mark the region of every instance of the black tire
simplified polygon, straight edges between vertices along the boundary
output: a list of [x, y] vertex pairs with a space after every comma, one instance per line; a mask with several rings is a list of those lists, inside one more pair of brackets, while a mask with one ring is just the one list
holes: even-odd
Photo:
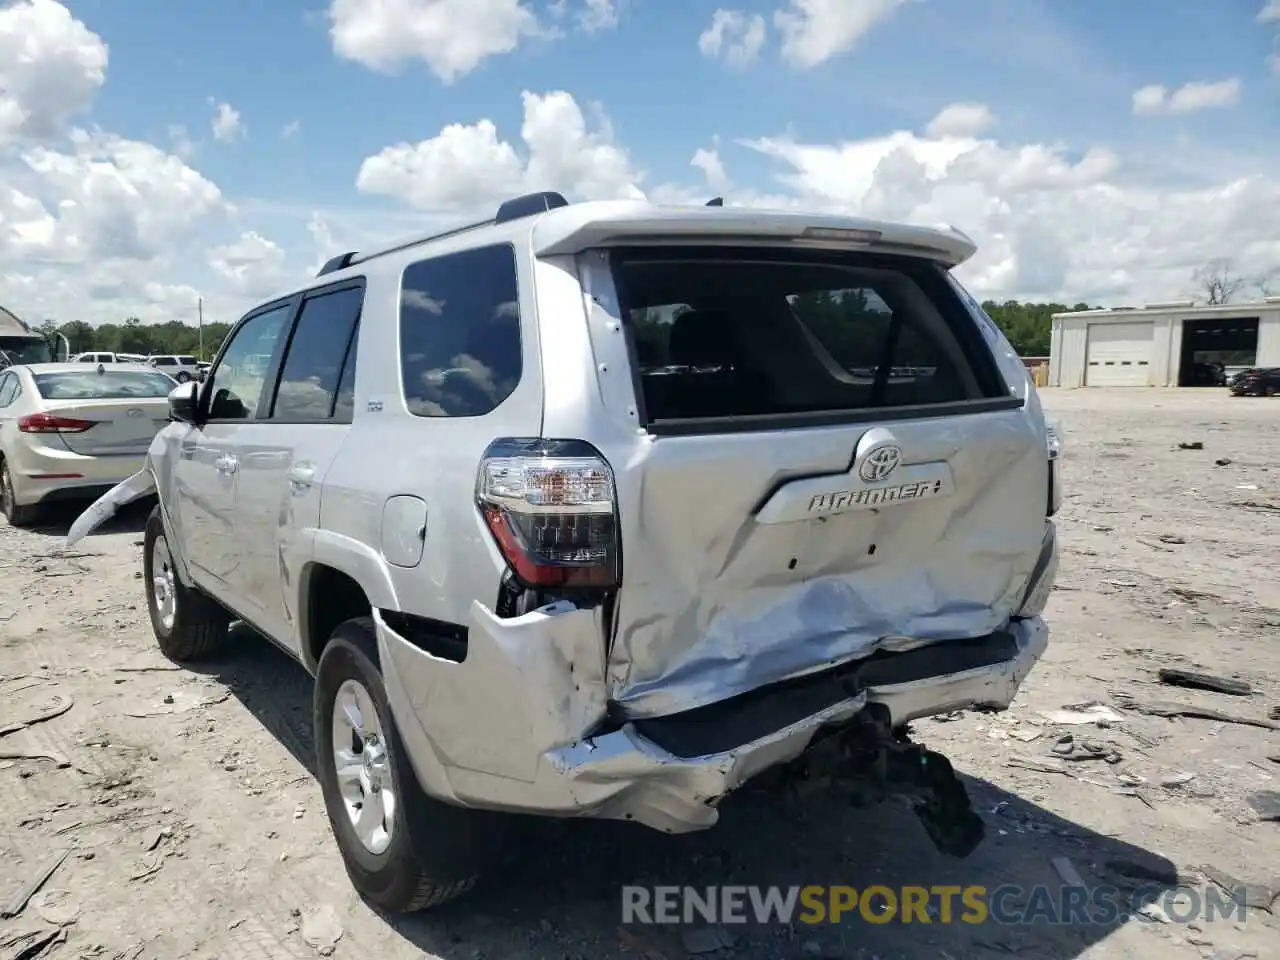
[[231, 617], [222, 607], [197, 591], [185, 587], [175, 572], [169, 579], [175, 604], [172, 624], [165, 624], [158, 606], [154, 579], [159, 571], [155, 569], [156, 541], [164, 541], [165, 552], [169, 550], [161, 513], [158, 504], [152, 511], [145, 526], [143, 556], [144, 578], [149, 616], [160, 650], [167, 658], [180, 663], [199, 660], [209, 656], [226, 644]]
[[192, 376], [185, 371], [181, 371], [176, 374], [174, 379], [180, 384], [184, 384], [190, 382]]
[[40, 504], [26, 505], [18, 505], [15, 500], [10, 470], [4, 458], [0, 455], [0, 511], [5, 517], [9, 524], [14, 527], [23, 527], [33, 525], [38, 519], [42, 512]]
[[[388, 704], [378, 661], [375, 629], [371, 617], [359, 617], [340, 624], [323, 651], [317, 668], [314, 698], [314, 724], [318, 774], [328, 817], [348, 874], [357, 892], [374, 906], [389, 913], [406, 913], [437, 906], [468, 892], [499, 852], [508, 818], [500, 814], [463, 809], [432, 798], [422, 790], [411, 767]], [[389, 845], [379, 853], [373, 853], [358, 840], [339, 787], [334, 756], [333, 716], [339, 688], [347, 680], [355, 680], [367, 691], [376, 711], [388, 757], [388, 769], [398, 801], [392, 820]]]

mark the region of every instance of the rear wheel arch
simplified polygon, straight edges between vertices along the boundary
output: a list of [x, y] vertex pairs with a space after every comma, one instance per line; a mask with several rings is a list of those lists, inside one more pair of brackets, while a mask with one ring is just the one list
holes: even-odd
[[299, 618], [302, 660], [307, 669], [314, 673], [324, 649], [338, 626], [350, 620], [371, 615], [374, 608], [368, 593], [356, 579], [346, 572], [324, 563], [310, 563], [302, 572], [300, 593]]

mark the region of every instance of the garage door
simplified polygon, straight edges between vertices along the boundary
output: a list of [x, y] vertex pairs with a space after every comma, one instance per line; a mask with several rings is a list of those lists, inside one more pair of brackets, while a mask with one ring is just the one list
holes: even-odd
[[1087, 352], [1085, 384], [1089, 386], [1146, 386], [1149, 382], [1150, 362], [1153, 351], [1154, 324], [1150, 322], [1117, 324], [1089, 324], [1087, 334]]

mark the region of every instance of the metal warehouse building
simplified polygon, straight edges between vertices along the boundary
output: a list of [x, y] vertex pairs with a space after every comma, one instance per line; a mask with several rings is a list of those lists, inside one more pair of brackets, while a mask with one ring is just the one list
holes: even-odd
[[1252, 366], [1280, 366], [1280, 297], [1268, 297], [1260, 302], [1196, 307], [1192, 301], [1172, 301], [1147, 305], [1055, 314], [1052, 319], [1049, 385], [1064, 387], [1099, 386], [1207, 386], [1206, 369], [1220, 366], [1228, 374]]

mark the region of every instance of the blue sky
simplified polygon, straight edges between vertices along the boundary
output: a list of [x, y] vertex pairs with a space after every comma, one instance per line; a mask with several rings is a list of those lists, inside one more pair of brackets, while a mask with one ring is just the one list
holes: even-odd
[[[52, 268], [75, 284], [107, 269], [117, 281], [101, 310], [127, 309], [129, 284], [156, 283], [180, 299], [195, 291], [226, 312], [299, 277], [333, 244], [356, 245], [485, 209], [508, 190], [549, 187], [582, 198], [642, 192], [658, 200], [692, 200], [724, 190], [730, 202], [832, 208], [905, 219], [944, 215], [975, 236], [984, 250], [964, 278], [979, 294], [1109, 299], [1176, 294], [1195, 263], [1224, 256], [1253, 277], [1280, 265], [1273, 227], [1248, 219], [1261, 208], [1280, 213], [1280, 65], [1278, 0], [842, 0], [727, 1], [591, 0], [387, 0], [381, 21], [371, 0], [245, 1], [67, 0], [72, 17], [108, 50], [104, 76], [33, 139], [28, 128], [0, 141], [0, 166], [55, 219], [76, 174], [33, 179], [33, 149], [119, 167], [122, 143], [146, 144], [173, 156], [218, 194], [159, 224], [158, 203], [182, 203], [182, 193], [137, 197], [143, 232], [166, 241], [124, 256], [105, 241], [74, 269], [64, 254], [18, 258], [2, 241], [5, 216], [0, 206], [0, 303], [33, 298], [27, 312], [63, 309], [34, 279]], [[59, 228], [61, 246], [87, 256], [89, 225], [100, 193], [83, 188]], [[469, 128], [484, 119], [496, 128], [486, 137], [429, 143], [449, 124]], [[219, 103], [236, 111], [239, 129], [215, 138], [213, 123]], [[153, 288], [139, 309], [149, 318], [172, 308], [168, 295]], [[75, 129], [114, 139], [111, 147], [76, 145]], [[39, 108], [55, 110], [47, 90], [31, 80], [28, 97]], [[14, 70], [0, 64], [0, 89], [24, 89]], [[709, 35], [717, 17], [726, 23], [718, 50]], [[586, 129], [560, 135], [577, 110]], [[522, 123], [542, 132], [533, 146], [522, 138]], [[456, 4], [435, 31], [421, 26]], [[146, 176], [135, 161], [122, 178]], [[79, 52], [54, 65], [72, 70]], [[491, 36], [517, 21], [504, 41]]]

